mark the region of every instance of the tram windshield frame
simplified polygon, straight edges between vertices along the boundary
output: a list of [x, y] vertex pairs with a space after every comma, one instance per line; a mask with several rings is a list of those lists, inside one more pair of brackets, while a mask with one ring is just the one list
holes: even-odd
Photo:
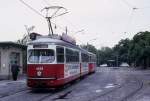
[[28, 50], [28, 62], [31, 63], [53, 63], [55, 60], [55, 51], [52, 49], [32, 49]]

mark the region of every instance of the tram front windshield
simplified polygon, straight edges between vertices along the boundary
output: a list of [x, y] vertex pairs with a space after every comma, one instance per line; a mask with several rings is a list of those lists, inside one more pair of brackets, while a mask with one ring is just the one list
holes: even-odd
[[28, 62], [33, 63], [52, 63], [55, 59], [54, 54], [54, 50], [50, 49], [31, 49], [33, 50], [29, 50], [28, 53]]

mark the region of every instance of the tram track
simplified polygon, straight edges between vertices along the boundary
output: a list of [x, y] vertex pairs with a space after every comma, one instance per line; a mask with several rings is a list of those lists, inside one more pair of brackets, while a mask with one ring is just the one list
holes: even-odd
[[2, 94], [0, 95], [0, 99], [11, 96], [16, 95], [16, 94], [28, 91], [30, 89], [22, 89], [24, 90], [20, 90], [9, 94]]
[[37, 100], [38, 101], [42, 101], [53, 95], [54, 94], [49, 94], [45, 96], [44, 96]]
[[[41, 98], [42, 99], [36, 100], [39, 101], [47, 101], [52, 100], [53, 101], [61, 99], [65, 99], [63, 100], [67, 99], [67, 100], [71, 99], [67, 97], [69, 93], [70, 94], [74, 89], [75, 91], [76, 85], [77, 84], [73, 85], [75, 84], [72, 85], [68, 87], [70, 88], [64, 89], [64, 90], [59, 92], [52, 95], [51, 94]], [[114, 89], [110, 91], [102, 94], [101, 96], [104, 96], [116, 90], [117, 89]], [[117, 87], [118, 88], [120, 88], [124, 85], [126, 84], [124, 82], [124, 84]], [[86, 100], [89, 101], [93, 101], [94, 99], [93, 97], [92, 100]], [[115, 85], [117, 85], [116, 83]], [[95, 96], [94, 95], [94, 97], [95, 97]]]
[[124, 99], [123, 97], [121, 101], [126, 101], [133, 96], [142, 89], [144, 84], [142, 80], [142, 83], [139, 79], [138, 82], [140, 85], [138, 88], [131, 93], [124, 97]]
[[[89, 99], [85, 101], [96, 101], [98, 100], [103, 101], [128, 101], [128, 97], [129, 99], [133, 96], [139, 91], [143, 88], [143, 81], [136, 77], [135, 76], [137, 75], [126, 75], [125, 77], [125, 81], [121, 82], [114, 83], [114, 88], [109, 89], [105, 88], [103, 89], [108, 89], [103, 91], [105, 92], [97, 93], [96, 94], [96, 95], [90, 97], [90, 96], [88, 97]], [[32, 99], [27, 99], [25, 100], [32, 101], [53, 101], [61, 99], [69, 101], [69, 100], [74, 99], [70, 97], [70, 92], [72, 97], [72, 94], [74, 94], [73, 90], [74, 91], [79, 86], [78, 83], [79, 82], [77, 82], [73, 84], [69, 84], [69, 86], [62, 88], [58, 90], [51, 90], [49, 89], [44, 91], [44, 92], [40, 90], [36, 91], [31, 91], [33, 90], [27, 89], [21, 90], [13, 93], [7, 94], [2, 95], [4, 96], [0, 96], [0, 101], [5, 101], [5, 98], [9, 100], [7, 101], [11, 101], [14, 97], [16, 100], [15, 96], [18, 96], [20, 98], [24, 96], [26, 96], [23, 98], [28, 98], [32, 97]], [[118, 92], [120, 92], [121, 91], [127, 92], [123, 95]], [[109, 100], [104, 100], [105, 98], [109, 98]], [[116, 98], [114, 97], [118, 97], [121, 96], [120, 98]], [[84, 101], [86, 100], [84, 98], [83, 101]], [[41, 94], [40, 95], [40, 96], [37, 95]], [[82, 96], [83, 95], [79, 96], [82, 97]], [[129, 93], [128, 91], [129, 88]], [[126, 91], [124, 91], [125, 89]], [[76, 97], [75, 95], [74, 97]], [[128, 78], [129, 77], [131, 78]], [[127, 90], [126, 89], [127, 87]], [[118, 95], [119, 94], [121, 95]], [[112, 100], [111, 99], [112, 97]]]
[[43, 101], [48, 99], [48, 98], [54, 101], [58, 99], [65, 99], [65, 95], [66, 97], [67, 95], [68, 94], [72, 91], [66, 91], [68, 92], [64, 92], [62, 93], [64, 94], [60, 94], [63, 92], [60, 92], [53, 94], [49, 94], [45, 96], [44, 96], [41, 98], [36, 101]]
[[[100, 96], [95, 96], [93, 97], [89, 100], [87, 101], [92, 101], [97, 100], [101, 98], [105, 97], [110, 94], [115, 92], [120, 89], [126, 89], [122, 87], [128, 86], [127, 85], [132, 83], [132, 82], [127, 82], [119, 86], [118, 87], [104, 93], [99, 95]], [[136, 89], [127, 95], [121, 98], [119, 101], [127, 101], [127, 99], [133, 96], [139, 91], [143, 88], [143, 82], [137, 79], [135, 80], [137, 81], [136, 84], [138, 81], [138, 85], [137, 83], [138, 87]], [[134, 83], [136, 82], [133, 82], [133, 84]], [[102, 99], [102, 101], [103, 101], [103, 100]], [[117, 99], [117, 101], [118, 101], [118, 100]]]
[[[3, 101], [8, 98], [11, 99], [11, 96], [13, 98], [13, 96], [16, 96], [19, 95], [18, 98], [19, 96], [27, 95], [27, 96], [29, 95], [33, 97], [34, 96], [36, 98], [37, 95], [40, 93], [50, 93], [50, 94], [45, 94], [45, 95], [42, 95], [42, 97], [39, 97], [39, 98], [37, 97], [36, 101], [43, 101], [45, 98], [49, 97], [55, 94], [55, 93], [54, 94], [52, 93], [54, 91], [46, 90], [44, 91], [43, 89], [42, 91], [39, 90], [39, 91], [35, 91], [30, 89], [25, 89], [26, 90], [19, 91], [12, 94], [4, 94], [5, 95], [0, 97], [0, 101]], [[10, 98], [9, 98], [10, 97]]]
[[48, 99], [48, 98], [53, 101], [57, 100], [58, 99], [65, 99], [66, 96], [73, 91], [74, 87], [73, 88], [71, 84], [71, 88], [66, 88], [68, 89], [65, 88], [54, 92], [54, 94], [49, 94], [45, 96], [44, 96], [41, 98], [36, 101], [44, 101]]
[[[32, 101], [44, 101], [46, 98], [46, 100], [49, 99], [53, 100], [57, 99], [61, 99], [61, 98], [63, 99], [66, 95], [67, 94], [72, 91], [75, 87], [77, 83], [73, 84], [69, 84], [69, 87], [68, 85], [62, 88], [56, 89], [32, 89], [26, 88], [26, 89], [14, 92], [7, 94], [9, 93], [4, 94], [0, 96], [0, 101], [5, 101], [6, 98], [8, 101], [14, 99], [16, 99], [17, 96], [19, 99], [23, 96], [27, 96], [25, 97], [28, 98], [32, 96], [33, 99], [34, 97], [34, 100]], [[43, 94], [39, 96], [38, 96], [39, 94]]]
[[[55, 101], [55, 100], [58, 100], [58, 99], [66, 99], [67, 95], [70, 94], [76, 87], [78, 85], [78, 80], [72, 83], [69, 83], [69, 84], [59, 89], [57, 89], [53, 91], [53, 94], [49, 94], [39, 99], [37, 101], [45, 101], [46, 100], [47, 101], [47, 100], [49, 101], [49, 100]], [[48, 99], [50, 99], [48, 100]]]
[[97, 99], [105, 96], [113, 92], [114, 92], [119, 89], [123, 87], [124, 87], [125, 84], [119, 86], [118, 87], [108, 91], [99, 95], [100, 96], [95, 96], [92, 98], [87, 101], [93, 101]]
[[[69, 87], [69, 88], [62, 90], [64, 91], [59, 91], [59, 92], [54, 94], [50, 94], [41, 98], [38, 100], [36, 101], [47, 101], [52, 100], [53, 101], [61, 99], [65, 99], [69, 100], [70, 99], [66, 96], [69, 94], [76, 88], [76, 85], [72, 85], [70, 86]], [[112, 90], [107, 92], [100, 95], [100, 97], [104, 96], [112, 92], [113, 92], [118, 89], [125, 85], [125, 83], [121, 85], [116, 88], [117, 89], [112, 89]], [[96, 100], [95, 96], [93, 96], [95, 97], [90, 100], [86, 100], [89, 101], [93, 101], [95, 99]], [[117, 85], [117, 84], [116, 83], [116, 85]], [[97, 96], [96, 95], [96, 97], [97, 97]], [[99, 97], [99, 96], [98, 95], [98, 97]]]

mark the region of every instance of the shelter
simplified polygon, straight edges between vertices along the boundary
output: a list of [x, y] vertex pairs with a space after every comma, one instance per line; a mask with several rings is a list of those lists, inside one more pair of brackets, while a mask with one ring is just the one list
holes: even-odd
[[24, 71], [25, 73], [26, 67], [26, 48], [28, 48], [24, 45], [22, 45], [17, 43], [11, 42], [0, 42], [0, 79], [11, 79], [11, 66], [12, 64], [16, 64], [20, 66], [20, 70], [19, 74], [23, 74]]

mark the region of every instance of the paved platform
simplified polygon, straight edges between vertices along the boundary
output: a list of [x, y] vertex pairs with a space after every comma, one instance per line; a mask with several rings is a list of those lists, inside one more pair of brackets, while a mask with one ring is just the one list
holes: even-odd
[[19, 75], [17, 80], [15, 82], [13, 79], [5, 80], [0, 80], [0, 86], [6, 86], [8, 84], [14, 83], [12, 84], [17, 83], [26, 83], [26, 74], [22, 74], [24, 75]]

